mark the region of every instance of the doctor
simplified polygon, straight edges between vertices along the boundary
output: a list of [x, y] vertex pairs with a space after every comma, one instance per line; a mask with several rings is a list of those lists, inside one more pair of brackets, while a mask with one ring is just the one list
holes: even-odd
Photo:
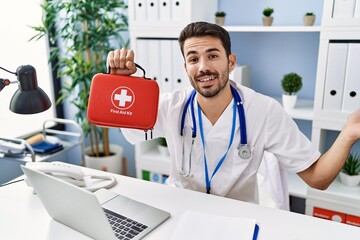
[[[271, 98], [258, 93], [248, 88], [237, 84], [229, 79], [229, 74], [235, 67], [236, 57], [231, 51], [230, 37], [227, 31], [218, 25], [202, 22], [190, 23], [184, 28], [179, 37], [179, 43], [185, 61], [184, 65], [193, 89], [179, 90], [161, 95], [160, 99], [158, 117], [153, 133], [155, 138], [162, 137], [166, 138], [172, 161], [171, 173], [166, 183], [179, 187], [250, 202], [258, 203], [257, 172], [265, 151], [273, 153], [279, 161], [281, 166], [288, 171], [297, 173], [309, 186], [320, 189], [326, 189], [335, 178], [343, 165], [353, 144], [360, 136], [360, 110], [351, 114], [337, 139], [329, 150], [323, 156], [298, 129], [296, 124], [287, 114], [279, 103]], [[134, 62], [134, 51], [124, 49], [118, 49], [108, 53], [107, 63], [111, 68], [111, 74], [131, 75], [137, 71]], [[125, 129], [121, 130], [128, 141], [134, 144], [144, 140], [144, 131]]]

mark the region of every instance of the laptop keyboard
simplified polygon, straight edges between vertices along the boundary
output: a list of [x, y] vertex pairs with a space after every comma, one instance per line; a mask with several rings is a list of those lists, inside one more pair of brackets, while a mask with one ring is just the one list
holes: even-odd
[[140, 233], [147, 228], [147, 226], [131, 219], [118, 214], [107, 209], [103, 208], [108, 219], [117, 238], [121, 240], [127, 240], [132, 239]]

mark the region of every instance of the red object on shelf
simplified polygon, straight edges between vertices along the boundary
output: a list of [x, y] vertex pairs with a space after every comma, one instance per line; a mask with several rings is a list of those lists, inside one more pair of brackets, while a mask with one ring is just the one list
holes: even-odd
[[334, 211], [320, 208], [316, 207], [314, 207], [313, 210], [313, 216], [321, 218], [338, 222], [343, 223], [345, 223], [346, 215], [346, 214], [339, 212]]

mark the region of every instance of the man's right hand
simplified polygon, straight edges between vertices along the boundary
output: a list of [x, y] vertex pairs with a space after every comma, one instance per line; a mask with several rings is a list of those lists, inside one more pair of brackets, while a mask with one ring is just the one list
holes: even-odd
[[108, 53], [107, 62], [107, 66], [111, 67], [110, 68], [110, 74], [127, 75], [131, 75], [135, 73], [137, 69], [134, 62], [134, 53], [132, 50], [128, 50], [124, 48], [120, 49], [117, 49]]

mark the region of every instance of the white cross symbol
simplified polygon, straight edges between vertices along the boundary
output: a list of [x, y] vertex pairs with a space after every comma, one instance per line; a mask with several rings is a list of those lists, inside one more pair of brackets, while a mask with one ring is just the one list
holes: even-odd
[[114, 99], [114, 100], [118, 100], [119, 101], [119, 105], [120, 107], [124, 107], [126, 103], [127, 102], [131, 102], [132, 100], [132, 96], [128, 96], [127, 94], [127, 90], [126, 89], [122, 89], [120, 93], [121, 94], [115, 94]]

